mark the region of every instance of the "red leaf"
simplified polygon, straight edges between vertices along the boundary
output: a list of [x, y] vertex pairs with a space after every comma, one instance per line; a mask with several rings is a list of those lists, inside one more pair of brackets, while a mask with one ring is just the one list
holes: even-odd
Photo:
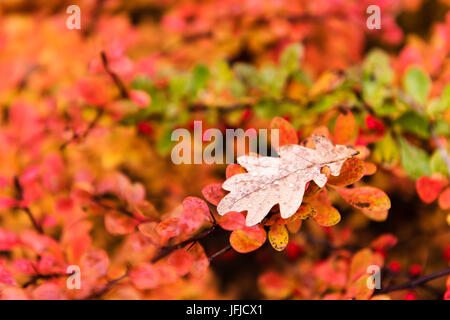
[[277, 150], [281, 147], [281, 146], [289, 144], [298, 144], [298, 140], [297, 133], [293, 126], [287, 121], [284, 119], [280, 117], [276, 117], [272, 120], [270, 125], [271, 129], [278, 129], [279, 131], [279, 141], [272, 141], [272, 145], [276, 151]]
[[187, 197], [183, 202], [183, 210], [180, 215], [180, 225], [184, 232], [188, 234], [193, 232], [199, 229], [204, 222], [210, 220], [210, 215], [208, 206], [205, 201], [199, 198], [193, 197]]
[[149, 263], [141, 263], [132, 268], [129, 273], [129, 276], [132, 283], [136, 288], [143, 290], [156, 288], [160, 283], [160, 273], [157, 267]]
[[0, 265], [0, 284], [4, 284], [14, 286], [16, 285], [16, 283], [13, 278], [10, 272], [3, 267], [5, 266]]
[[202, 189], [202, 193], [206, 200], [210, 202], [212, 204], [216, 206], [217, 206], [221, 199], [225, 196], [225, 192], [222, 188], [222, 184], [220, 183], [213, 183], [215, 184], [210, 184], [206, 186]]
[[63, 300], [66, 298], [60, 287], [56, 284], [47, 282], [40, 285], [33, 291], [32, 296], [33, 294], [33, 299], [38, 300]]
[[446, 182], [445, 180], [441, 178], [422, 176], [416, 182], [416, 189], [419, 196], [422, 201], [426, 203], [430, 203], [434, 201], [438, 198], [439, 194], [444, 186], [445, 186]]
[[170, 265], [175, 268], [175, 269], [177, 273], [180, 277], [186, 275], [190, 270], [193, 264], [194, 260], [190, 253], [182, 249], [178, 249], [169, 255], [167, 262]]
[[192, 264], [191, 270], [191, 274], [194, 276], [199, 278], [204, 276], [207, 271], [210, 264], [208, 257], [207, 257], [203, 248], [199, 243], [196, 243], [189, 251], [194, 260]]
[[139, 90], [130, 90], [130, 92], [129, 92], [131, 100], [135, 103], [140, 107], [144, 108], [149, 106], [151, 102], [151, 98], [145, 91]]
[[85, 252], [81, 258], [80, 268], [85, 276], [92, 277], [97, 278], [95, 277], [100, 277], [106, 275], [109, 264], [109, 258], [107, 254], [104, 250], [98, 249], [91, 249]]
[[124, 215], [124, 214], [116, 212], [112, 212], [105, 215], [105, 227], [108, 232], [115, 235], [124, 235], [129, 234], [135, 231], [138, 222], [134, 219]]
[[245, 226], [245, 217], [243, 213], [239, 212], [231, 211], [220, 217], [219, 218], [219, 225], [224, 229], [230, 231], [241, 229]]
[[383, 234], [371, 242], [371, 247], [376, 250], [380, 250], [383, 251], [388, 250], [395, 246], [396, 245], [398, 241], [396, 237], [394, 235], [390, 234]]
[[108, 95], [104, 83], [94, 79], [85, 79], [79, 81], [77, 86], [80, 94], [87, 103], [96, 106], [100, 106], [105, 105], [108, 101]]
[[7, 230], [1, 230], [0, 228], [0, 251], [8, 251], [12, 248], [17, 244], [19, 243], [19, 240], [15, 233], [11, 231]]

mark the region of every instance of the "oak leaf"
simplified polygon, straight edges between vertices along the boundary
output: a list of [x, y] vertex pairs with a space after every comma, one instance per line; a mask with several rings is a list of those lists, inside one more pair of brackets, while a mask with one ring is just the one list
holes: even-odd
[[281, 217], [287, 219], [295, 213], [302, 202], [306, 184], [312, 180], [321, 188], [327, 183], [327, 175], [321, 172], [323, 167], [328, 167], [331, 175], [338, 176], [344, 161], [358, 153], [352, 148], [341, 145], [334, 146], [329, 139], [319, 135], [312, 135], [315, 149], [292, 144], [282, 146], [279, 151], [279, 157], [266, 157], [244, 156], [239, 157], [237, 162], [249, 172], [232, 176], [223, 183], [223, 189], [230, 191], [219, 203], [217, 209], [219, 214], [223, 215], [230, 211], [247, 211], [246, 226], [253, 226], [262, 221], [274, 205], [279, 204]]

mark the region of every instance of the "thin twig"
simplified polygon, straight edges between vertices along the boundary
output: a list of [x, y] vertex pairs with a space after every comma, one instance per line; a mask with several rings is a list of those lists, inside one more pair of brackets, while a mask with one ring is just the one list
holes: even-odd
[[128, 276], [128, 271], [121, 276], [115, 279], [109, 281], [102, 289], [98, 291], [93, 293], [84, 299], [87, 300], [99, 299], [100, 298], [110, 290], [111, 288], [124, 279]]
[[421, 285], [432, 280], [448, 275], [450, 275], [450, 268], [448, 268], [438, 272], [407, 282], [399, 285], [391, 286], [385, 288], [378, 291], [377, 293], [387, 293], [400, 290], [411, 289]]
[[[32, 223], [34, 227], [39, 233], [44, 234], [42, 227], [37, 221], [34, 216], [31, 210], [28, 206], [21, 206], [19, 203], [19, 208], [20, 208], [25, 211], [25, 212], [29, 218]], [[21, 202], [24, 200], [23, 189], [18, 177], [14, 175], [14, 185], [16, 192], [16, 197], [17, 201]]]
[[106, 54], [103, 50], [101, 53], [101, 59], [105, 70], [111, 77], [115, 84], [119, 90], [122, 98], [127, 99], [130, 97], [129, 93], [126, 87], [118, 75], [110, 69], [108, 62], [108, 59]]
[[177, 244], [163, 247], [160, 250], [160, 251], [157, 256], [154, 257], [151, 261], [152, 263], [156, 263], [158, 261], [162, 259], [174, 251], [178, 249], [180, 249], [191, 243], [199, 241], [205, 238], [215, 231], [216, 229], [216, 225], [212, 225], [212, 227], [203, 231], [197, 235], [192, 237]]
[[84, 141], [87, 137], [96, 126], [100, 120], [105, 111], [103, 108], [99, 108], [95, 117], [88, 125], [88, 126], [84, 132], [80, 134], [74, 132], [71, 138], [60, 146], [60, 150], [64, 150], [69, 144], [80, 138]]
[[227, 245], [227, 246], [211, 255], [211, 256], [208, 257], [208, 259], [210, 262], [214, 259], [220, 255], [221, 255], [226, 252], [232, 249], [231, 245]]
[[84, 37], [88, 37], [95, 29], [106, 0], [97, 0], [88, 24], [86, 28], [84, 28], [82, 34]]

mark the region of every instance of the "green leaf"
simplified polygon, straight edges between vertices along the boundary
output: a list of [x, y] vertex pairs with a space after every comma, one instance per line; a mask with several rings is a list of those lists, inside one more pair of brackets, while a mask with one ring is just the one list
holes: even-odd
[[173, 133], [173, 128], [167, 126], [158, 138], [156, 146], [157, 151], [162, 155], [167, 155], [170, 151], [174, 143], [171, 139], [172, 131]]
[[432, 173], [440, 173], [447, 177], [448, 173], [448, 169], [445, 161], [440, 150], [435, 150], [435, 151], [431, 157], [430, 164]]
[[281, 54], [280, 59], [280, 63], [282, 68], [289, 74], [290, 74], [298, 70], [300, 66], [300, 60], [303, 54], [303, 48], [299, 43], [295, 43], [286, 47]]
[[191, 84], [193, 95], [196, 96], [198, 92], [202, 89], [206, 87], [210, 74], [208, 68], [203, 65], [199, 65], [194, 68], [192, 76], [192, 82]]
[[399, 155], [398, 147], [395, 141], [392, 137], [388, 131], [384, 137], [375, 144], [375, 148], [373, 154], [376, 161], [382, 163], [387, 166], [391, 166], [397, 162]]
[[430, 137], [429, 128], [429, 123], [427, 119], [414, 111], [407, 111], [400, 117], [395, 122], [400, 125], [405, 131], [413, 133], [420, 137], [425, 139]]
[[400, 150], [401, 156], [402, 166], [406, 173], [414, 179], [417, 179], [424, 175], [428, 176], [431, 175], [430, 159], [428, 154], [423, 150], [411, 144], [404, 139], [400, 137], [399, 139], [400, 145]]
[[431, 81], [428, 75], [422, 70], [416, 67], [413, 67], [408, 70], [403, 79], [403, 85], [406, 92], [409, 95], [419, 104], [422, 106], [424, 106], [427, 100], [431, 87]]
[[449, 136], [450, 134], [450, 126], [446, 121], [442, 120], [436, 120], [434, 124], [434, 130], [437, 135], [445, 136]]
[[391, 67], [390, 63], [390, 59], [388, 55], [384, 52], [378, 49], [370, 52], [367, 56], [363, 64], [363, 81], [367, 81], [376, 83], [382, 85], [387, 85], [392, 83], [394, 77], [394, 73]]
[[440, 98], [439, 99], [435, 99], [430, 103], [428, 107], [428, 111], [431, 115], [435, 116], [439, 116], [440, 115], [447, 110], [450, 106], [450, 84], [447, 84], [442, 93]]

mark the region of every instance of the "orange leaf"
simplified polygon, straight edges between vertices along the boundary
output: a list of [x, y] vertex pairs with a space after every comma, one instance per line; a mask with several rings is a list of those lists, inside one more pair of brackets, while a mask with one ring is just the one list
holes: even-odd
[[247, 253], [255, 250], [262, 246], [266, 240], [266, 233], [264, 229], [259, 225], [249, 227], [245, 227], [241, 229], [233, 231], [230, 236], [230, 243], [234, 250], [241, 253]]
[[270, 299], [281, 299], [285, 298], [291, 294], [293, 289], [292, 283], [284, 276], [276, 272], [270, 271], [261, 275], [258, 279], [258, 285], [261, 291]]
[[340, 144], [344, 145], [352, 143], [356, 135], [356, 131], [357, 127], [355, 119], [351, 111], [346, 111], [345, 113], [341, 113], [337, 118], [334, 130], [334, 140], [335, 144]]
[[351, 284], [347, 290], [345, 297], [348, 299], [362, 300], [366, 300], [370, 299], [373, 294], [374, 290], [374, 288], [370, 288], [367, 284], [368, 280], [372, 276], [367, 274], [362, 276], [361, 277]]
[[299, 208], [295, 214], [288, 218], [286, 222], [289, 223], [299, 220], [304, 220], [314, 216], [315, 215], [316, 215], [315, 209], [309, 204], [305, 203], [303, 203]]
[[419, 196], [421, 200], [425, 203], [430, 203], [434, 201], [438, 198], [439, 194], [444, 186], [446, 181], [441, 178], [422, 176], [416, 182], [416, 189]]
[[366, 169], [364, 162], [362, 160], [355, 158], [351, 158], [346, 160], [343, 165], [340, 172], [339, 176], [330, 176], [328, 179], [328, 183], [332, 185], [339, 186], [345, 186], [350, 185], [359, 180], [365, 175]]
[[233, 176], [237, 174], [245, 173], [247, 172], [241, 165], [237, 164], [229, 164], [226, 169], [226, 178], [228, 179]]
[[213, 183], [215, 184], [210, 184], [206, 186], [202, 189], [202, 194], [205, 198], [208, 201], [212, 204], [216, 206], [217, 206], [221, 199], [225, 196], [225, 192], [222, 188], [222, 184], [220, 183]]
[[298, 144], [298, 140], [297, 133], [293, 126], [287, 121], [284, 119], [280, 117], [276, 117], [272, 120], [270, 125], [271, 129], [278, 129], [279, 131], [279, 140], [277, 145], [276, 141], [272, 141], [272, 144], [275, 150], [278, 150], [281, 146], [289, 144]]
[[125, 215], [120, 213], [112, 212], [105, 215], [105, 227], [108, 232], [115, 235], [123, 235], [128, 234], [134, 232], [137, 224], [136, 220]]
[[355, 281], [363, 275], [367, 274], [367, 268], [372, 265], [378, 266], [380, 269], [383, 267], [384, 261], [383, 257], [378, 253], [374, 252], [370, 249], [366, 248], [359, 251], [353, 256], [350, 267], [349, 280], [351, 282]]
[[300, 228], [302, 224], [303, 220], [294, 220], [296, 221], [286, 223], [286, 227], [288, 228], [289, 232], [293, 233], [297, 233]]
[[282, 251], [287, 246], [289, 239], [288, 231], [284, 225], [281, 225], [276, 223], [271, 226], [268, 233], [268, 237], [271, 244], [274, 249], [278, 251]]
[[444, 210], [450, 209], [450, 187], [447, 187], [440, 195], [438, 201], [439, 207]]
[[156, 230], [158, 223], [156, 222], [146, 222], [144, 223], [143, 223], [138, 226], [138, 230], [155, 245], [159, 245], [160, 243], [160, 237]]
[[177, 218], [169, 218], [160, 222], [156, 228], [157, 233], [161, 236], [161, 240], [163, 244], [165, 242], [169, 239], [178, 235], [179, 235], [180, 230], [179, 229], [179, 219]]
[[375, 164], [368, 162], [364, 162], [364, 163], [366, 170], [364, 175], [367, 176], [375, 174], [377, 170], [377, 166]]
[[354, 207], [360, 209], [368, 217], [373, 220], [378, 221], [384, 221], [387, 217], [387, 212], [391, 206], [390, 200], [386, 194], [381, 190], [377, 188], [371, 187], [359, 187], [357, 188], [339, 188], [338, 191], [343, 198], [347, 202]]
[[312, 205], [316, 213], [316, 214], [313, 218], [319, 225], [324, 226], [331, 226], [335, 225], [340, 222], [341, 218], [340, 214], [338, 210], [332, 206], [327, 205], [319, 201], [315, 201]]

